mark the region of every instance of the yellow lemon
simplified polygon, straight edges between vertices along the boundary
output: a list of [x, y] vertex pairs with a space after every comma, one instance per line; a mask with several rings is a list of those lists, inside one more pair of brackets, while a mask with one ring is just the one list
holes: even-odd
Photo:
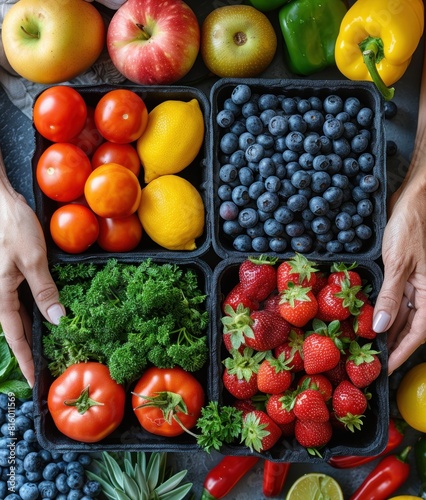
[[176, 175], [163, 175], [149, 182], [142, 190], [140, 204], [138, 210], [138, 215], [145, 231], [154, 242], [169, 250], [192, 250], [196, 249], [195, 239], [203, 234], [205, 219], [205, 209], [201, 195], [189, 181]]
[[397, 405], [403, 419], [413, 428], [421, 432], [426, 432], [426, 362], [417, 364], [413, 367], [405, 374], [400, 383], [397, 390], [396, 399]]
[[339, 484], [334, 478], [326, 474], [320, 473], [307, 473], [298, 478], [291, 487], [286, 497], [286, 500], [303, 500], [325, 498], [329, 500], [344, 500], [343, 493]]
[[151, 110], [148, 116], [148, 123], [144, 132], [137, 142], [137, 149], [144, 171], [144, 182], [148, 183], [159, 176], [178, 173], [191, 164], [199, 152], [204, 138], [204, 118], [198, 100], [193, 99], [188, 102], [176, 100], [167, 100], [161, 103]]

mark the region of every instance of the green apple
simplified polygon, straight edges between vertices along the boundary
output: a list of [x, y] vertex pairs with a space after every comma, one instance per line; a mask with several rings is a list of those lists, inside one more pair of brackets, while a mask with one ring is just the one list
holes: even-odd
[[4, 18], [2, 28], [2, 40], [6, 57], [9, 63], [16, 73], [25, 78], [36, 83], [49, 84], [64, 82], [77, 76], [86, 70], [94, 63], [101, 53], [105, 45], [106, 29], [102, 16], [93, 5], [83, 0], [20, 0], [9, 9]]
[[272, 61], [277, 47], [277, 37], [273, 27], [267, 16], [250, 5], [231, 5], [217, 8], [208, 14], [202, 25], [201, 32], [201, 53], [205, 66], [214, 74], [221, 77], [243, 78], [256, 76], [267, 68]]

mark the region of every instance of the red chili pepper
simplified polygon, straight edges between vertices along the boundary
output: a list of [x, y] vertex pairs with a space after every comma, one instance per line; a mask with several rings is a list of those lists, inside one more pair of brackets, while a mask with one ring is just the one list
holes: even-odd
[[397, 489], [403, 485], [408, 478], [410, 473], [410, 466], [407, 462], [408, 455], [412, 447], [408, 446], [403, 449], [401, 453], [397, 455], [389, 455], [383, 458], [371, 472], [367, 476], [362, 483], [350, 498], [349, 500], [387, 500]]
[[282, 462], [273, 462], [266, 459], [264, 463], [263, 486], [263, 492], [264, 496], [268, 497], [272, 497], [280, 495], [285, 483], [288, 473], [290, 467], [290, 463]]
[[388, 441], [383, 451], [379, 454], [367, 456], [359, 456], [345, 455], [332, 457], [327, 463], [336, 468], [347, 468], [356, 467], [372, 461], [379, 457], [383, 456], [394, 450], [402, 443], [407, 423], [401, 419], [391, 419], [389, 423], [389, 430]]
[[216, 500], [222, 498], [232, 490], [232, 489], [245, 474], [259, 461], [259, 457], [247, 456], [225, 456], [217, 465], [210, 470], [205, 479], [203, 485], [204, 489], [202, 495], [201, 500]]

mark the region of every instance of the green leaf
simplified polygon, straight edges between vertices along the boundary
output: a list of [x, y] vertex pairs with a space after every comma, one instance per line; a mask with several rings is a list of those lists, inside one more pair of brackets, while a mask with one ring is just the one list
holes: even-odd
[[9, 365], [12, 358], [11, 352], [6, 340], [4, 334], [0, 334], [0, 380], [5, 372], [5, 371]]
[[32, 390], [26, 381], [11, 379], [12, 380], [7, 380], [0, 382], [0, 392], [6, 394], [10, 392], [14, 393], [15, 397], [21, 399], [27, 399], [32, 397]]
[[[119, 489], [116, 489], [115, 491], [116, 495], [116, 499], [119, 500], [131, 500], [128, 496]], [[141, 500], [143, 500], [142, 498]]]
[[175, 490], [177, 487], [182, 481], [186, 475], [187, 474], [187, 470], [182, 470], [177, 473], [171, 477], [166, 481], [160, 485], [155, 489], [158, 495], [162, 495], [172, 490]]
[[125, 478], [124, 485], [124, 490], [130, 499], [135, 500], [141, 500], [141, 496], [139, 487], [133, 478], [129, 476]]
[[107, 475], [110, 480], [112, 485], [122, 490], [124, 489], [124, 475], [120, 467], [116, 461], [111, 455], [106, 452], [103, 453], [103, 458], [106, 468]]
[[192, 483], [188, 483], [183, 485], [182, 485], [174, 490], [166, 493], [160, 496], [160, 500], [183, 500], [188, 493], [191, 489], [192, 487]]
[[160, 476], [160, 472], [162, 464], [162, 454], [155, 452], [151, 454], [147, 467], [146, 478], [150, 492], [156, 488]]

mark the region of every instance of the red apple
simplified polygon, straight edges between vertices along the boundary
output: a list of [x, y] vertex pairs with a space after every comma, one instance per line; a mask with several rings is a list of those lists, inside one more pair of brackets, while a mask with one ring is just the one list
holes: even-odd
[[111, 60], [118, 70], [129, 80], [138, 84], [170, 84], [180, 79], [188, 73], [194, 64], [200, 48], [200, 29], [197, 18], [191, 8], [181, 0], [127, 0], [115, 13], [110, 22], [107, 33], [107, 47]]

